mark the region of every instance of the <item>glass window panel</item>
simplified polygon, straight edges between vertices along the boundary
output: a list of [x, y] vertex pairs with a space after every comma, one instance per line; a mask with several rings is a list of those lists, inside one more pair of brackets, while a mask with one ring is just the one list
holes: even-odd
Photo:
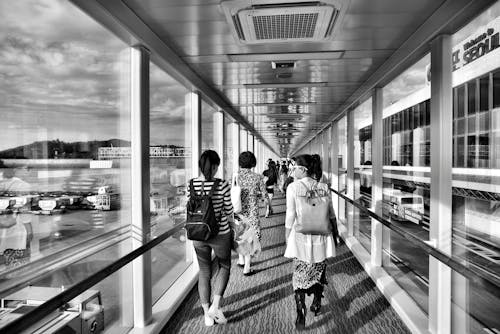
[[[372, 120], [372, 99], [371, 97], [354, 110], [354, 188], [354, 199], [362, 204], [367, 208], [371, 207], [371, 200], [372, 196], [371, 192], [372, 168], [371, 144], [372, 136], [371, 130]], [[354, 235], [369, 253], [371, 250], [371, 218], [357, 208], [353, 208], [354, 212], [353, 220], [354, 224]]]
[[223, 156], [224, 163], [224, 167], [225, 171], [224, 172], [225, 178], [229, 180], [232, 177], [233, 169], [238, 166], [233, 166], [233, 154], [238, 153], [234, 151], [233, 125], [233, 121], [234, 122], [230, 116], [224, 115], [224, 158]]
[[493, 107], [496, 108], [500, 107], [500, 71], [497, 71], [493, 73]]
[[477, 167], [475, 166], [476, 158], [476, 148], [477, 150], [476, 143], [476, 136], [472, 135], [467, 137], [467, 167]]
[[[9, 79], [0, 81], [0, 176], [0, 198], [1, 206], [0, 225], [2, 230], [0, 256], [1, 293], [23, 288], [23, 282], [37, 284], [36, 279], [55, 271], [64, 272], [71, 285], [92, 274], [105, 262], [116, 258], [116, 253], [105, 252], [102, 245], [119, 237], [130, 224], [130, 131], [129, 86], [130, 51], [127, 45], [67, 1], [52, 1], [45, 4], [1, 1], [0, 6], [0, 74]], [[101, 262], [90, 263], [83, 259], [89, 252], [102, 253]], [[61, 283], [48, 280], [44, 286], [61, 289]], [[82, 259], [83, 266], [76, 264]]]
[[457, 134], [460, 135], [465, 134], [465, 119], [459, 119], [457, 122]]
[[480, 79], [480, 107], [480, 111], [485, 111], [489, 110], [489, 76], [487, 76]]
[[[346, 180], [347, 172], [347, 118], [345, 115], [338, 123], [338, 140], [339, 146], [338, 161], [339, 171], [338, 186], [339, 192], [344, 194], [346, 193], [347, 179]], [[345, 200], [339, 198], [339, 208], [338, 217], [339, 221], [343, 224], [347, 224], [347, 204]]]
[[479, 115], [479, 130], [480, 132], [489, 131], [490, 127], [490, 113], [488, 112], [484, 112]]
[[475, 114], [477, 110], [476, 103], [476, 82], [477, 81], [473, 80], [468, 83], [468, 114], [471, 115]]
[[[202, 101], [201, 110], [201, 149], [200, 153], [202, 153], [206, 150], [213, 150], [217, 151], [215, 135], [215, 120], [214, 118], [216, 114], [216, 110], [210, 105], [204, 101]], [[216, 152], [219, 154], [221, 152]]]
[[[383, 118], [391, 122], [384, 121], [384, 128], [388, 126], [395, 128], [399, 126], [400, 131], [396, 132], [384, 129], [383, 204], [382, 208], [383, 216], [399, 227], [423, 240], [428, 240], [429, 236], [430, 169], [421, 169], [430, 164], [430, 85], [424, 81], [418, 87], [419, 94], [411, 94], [413, 90], [407, 91], [401, 87], [401, 92], [385, 94], [389, 96], [397, 95], [401, 98], [396, 101], [400, 107], [398, 111], [391, 105], [386, 105]], [[428, 308], [428, 255], [419, 248], [411, 245], [402, 237], [388, 229], [384, 228], [383, 247], [383, 266], [396, 281], [417, 303], [426, 313]], [[426, 77], [430, 58], [426, 56], [402, 74], [406, 79], [399, 79], [406, 82], [415, 78]], [[412, 119], [412, 126], [408, 125], [407, 119]], [[389, 84], [383, 90], [394, 88]]]
[[465, 141], [464, 137], [458, 137], [457, 140], [457, 167], [465, 167]]
[[[186, 96], [190, 91], [175, 80], [165, 72], [154, 64], [150, 65], [150, 184], [151, 197], [150, 201], [151, 221], [151, 234], [153, 238], [184, 222], [185, 218], [186, 186], [188, 181], [191, 177], [191, 113], [185, 105]], [[153, 249], [151, 254], [152, 262], [153, 303], [155, 303], [191, 263], [187, 257], [185, 232], [182, 230]]]
[[465, 86], [463, 85], [457, 88], [457, 117], [463, 117], [465, 113], [464, 114], [465, 92]]
[[468, 125], [467, 132], [469, 134], [474, 134], [476, 131], [476, 116], [471, 116], [467, 118], [467, 121]]

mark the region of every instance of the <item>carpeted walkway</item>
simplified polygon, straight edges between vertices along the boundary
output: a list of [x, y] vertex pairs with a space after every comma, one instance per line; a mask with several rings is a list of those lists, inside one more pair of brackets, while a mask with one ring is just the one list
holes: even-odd
[[[263, 251], [254, 261], [253, 267], [256, 272], [253, 276], [245, 277], [236, 263], [236, 255], [233, 258], [230, 281], [225, 294], [223, 309], [229, 324], [205, 327], [196, 286], [191, 292], [163, 330], [162, 333], [262, 333], [290, 333], [295, 331], [294, 323], [296, 314], [291, 281], [294, 262], [282, 256], [285, 249], [284, 230], [284, 198], [279, 198], [274, 201], [275, 205], [275, 214], [269, 218], [262, 218]], [[322, 314], [315, 317], [310, 311], [307, 315], [305, 333], [337, 333], [342, 334], [361, 333], [405, 334], [409, 331], [344, 244], [338, 248], [336, 258], [330, 259], [327, 271], [328, 283], [323, 301]], [[311, 296], [306, 299], [308, 307], [312, 300]]]

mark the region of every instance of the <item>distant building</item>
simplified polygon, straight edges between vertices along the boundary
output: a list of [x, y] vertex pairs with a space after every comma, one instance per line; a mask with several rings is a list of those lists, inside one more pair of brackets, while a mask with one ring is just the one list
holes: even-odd
[[[190, 148], [186, 148], [170, 146], [150, 146], [150, 158], [184, 157], [191, 157], [191, 152]], [[131, 157], [131, 147], [98, 147], [98, 159], [101, 160], [118, 159]]]

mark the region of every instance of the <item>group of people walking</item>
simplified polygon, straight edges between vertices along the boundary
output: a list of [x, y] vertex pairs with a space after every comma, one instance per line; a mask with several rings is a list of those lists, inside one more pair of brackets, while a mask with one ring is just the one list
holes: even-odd
[[[287, 245], [284, 256], [294, 260], [294, 268], [292, 283], [294, 291], [297, 315], [295, 325], [297, 329], [305, 328], [306, 309], [305, 296], [313, 294], [313, 300], [309, 309], [316, 315], [320, 313], [324, 287], [327, 283], [326, 274], [326, 259], [335, 256], [336, 234], [336, 220], [329, 190], [327, 184], [319, 182], [322, 176], [320, 156], [316, 155], [301, 155], [296, 157], [294, 165], [289, 166], [285, 162], [278, 168], [276, 163], [270, 159], [267, 164], [267, 168], [262, 175], [251, 171], [257, 164], [255, 155], [248, 151], [239, 154], [239, 170], [232, 178], [240, 189], [238, 194], [241, 205], [235, 214], [233, 209], [234, 195], [228, 182], [215, 178], [220, 162], [218, 154], [213, 150], [204, 151], [199, 160], [200, 176], [189, 181], [188, 193], [190, 198], [203, 194], [205, 200], [210, 199], [209, 204], [202, 204], [203, 218], [200, 222], [208, 216], [204, 210], [213, 210], [218, 223], [217, 233], [202, 240], [194, 240], [193, 243], [200, 268], [198, 286], [199, 297], [204, 313], [205, 326], [227, 323], [221, 308], [221, 301], [229, 280], [231, 264], [231, 248], [238, 252], [238, 266], [243, 267], [243, 274], [247, 276], [252, 275], [251, 260], [261, 249], [261, 226], [259, 216], [259, 202], [262, 198], [266, 204], [266, 216], [273, 214], [272, 199], [277, 184], [283, 192], [287, 179], [286, 196], [286, 216], [285, 225]], [[218, 263], [217, 274], [213, 277], [214, 283], [213, 299], [211, 282], [213, 269], [212, 250]], [[188, 224], [190, 215], [188, 203]]]

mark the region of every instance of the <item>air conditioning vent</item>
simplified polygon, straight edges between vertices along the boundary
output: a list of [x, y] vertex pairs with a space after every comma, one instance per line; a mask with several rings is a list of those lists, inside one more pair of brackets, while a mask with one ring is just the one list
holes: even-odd
[[327, 41], [331, 39], [347, 6], [346, 2], [351, 0], [329, 0], [309, 2], [300, 2], [291, 0], [287, 3], [269, 0], [252, 1], [246, 0], [226, 1], [221, 3], [234, 35], [240, 43], [253, 44], [298, 41]]

